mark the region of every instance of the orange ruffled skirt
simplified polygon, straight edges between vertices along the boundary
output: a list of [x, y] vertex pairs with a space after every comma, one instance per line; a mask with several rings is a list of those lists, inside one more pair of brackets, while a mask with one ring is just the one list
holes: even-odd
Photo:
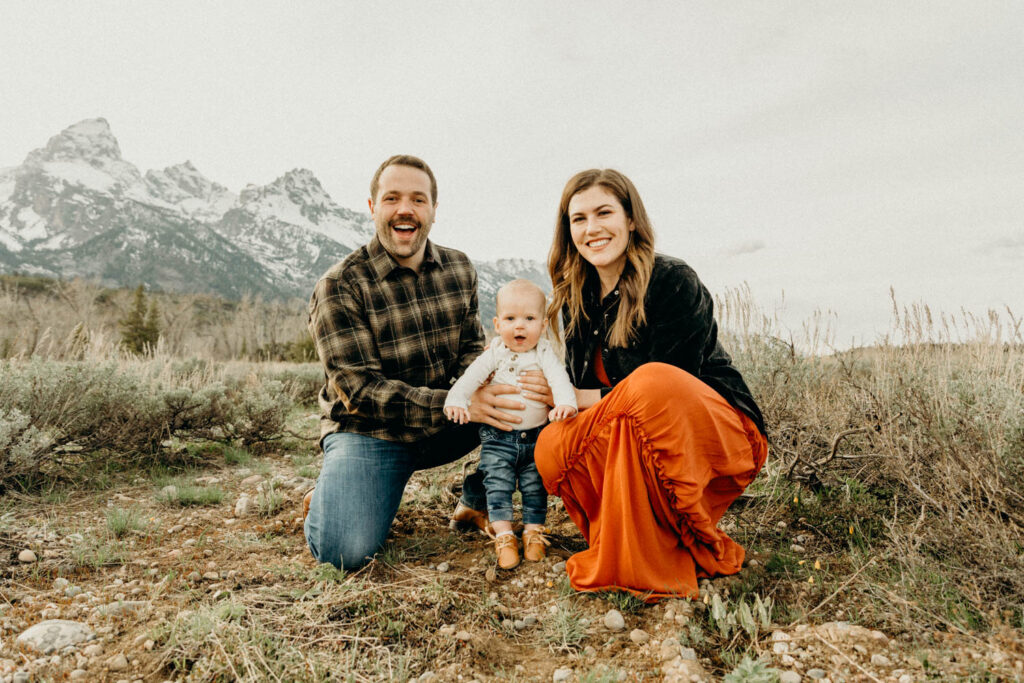
[[572, 556], [565, 565], [573, 588], [580, 591], [622, 590], [659, 597], [697, 597], [699, 578], [737, 573], [742, 565], [745, 550], [716, 526], [723, 513], [759, 472], [767, 457], [767, 442], [752, 420], [691, 374], [665, 363], [648, 363], [635, 370], [598, 403], [571, 420], [551, 424], [541, 431], [535, 450], [535, 462], [549, 493], [561, 497], [568, 513], [589, 544], [589, 548]]

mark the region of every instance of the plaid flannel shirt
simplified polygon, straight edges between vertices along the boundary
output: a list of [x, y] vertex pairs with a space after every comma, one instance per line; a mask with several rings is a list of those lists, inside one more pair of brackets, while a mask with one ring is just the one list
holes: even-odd
[[450, 386], [482, 351], [484, 337], [479, 318], [476, 271], [464, 253], [427, 242], [425, 257], [419, 273], [400, 266], [375, 238], [326, 272], [316, 284], [309, 305], [309, 328], [325, 371], [325, 384], [318, 396], [321, 413], [321, 437], [341, 430], [395, 442], [411, 443], [441, 431], [447, 423], [442, 409]]

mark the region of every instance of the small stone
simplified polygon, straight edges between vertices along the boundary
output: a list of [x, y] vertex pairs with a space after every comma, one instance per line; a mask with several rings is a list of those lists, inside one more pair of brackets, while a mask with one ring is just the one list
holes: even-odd
[[125, 655], [120, 653], [110, 658], [107, 662], [107, 667], [112, 671], [123, 671], [129, 667], [129, 663]]
[[[523, 621], [528, 627], [536, 625], [538, 621], [537, 617], [533, 615], [528, 615], [523, 618]], [[583, 621], [581, 618], [581, 623]]]
[[773, 642], [784, 641], [791, 641], [791, 636], [783, 631], [777, 630], [772, 632], [771, 639]]
[[496, 570], [493, 566], [487, 568], [485, 572], [485, 580], [490, 583], [494, 583], [497, 579], [497, 575]]
[[873, 630], [869, 634], [872, 638], [881, 642], [882, 643], [888, 643], [889, 639], [883, 632], [877, 630]]
[[87, 679], [89, 675], [87, 671], [83, 669], [75, 669], [70, 672], [69, 677], [72, 680], [83, 680]]
[[755, 559], [750, 559], [748, 562], [747, 566], [751, 568], [756, 568], [760, 566], [760, 564], [759, 560]]
[[914, 679], [911, 674], [903, 674], [898, 678], [898, 683], [913, 683]]
[[12, 683], [30, 683], [30, 673], [27, 671], [21, 670], [16, 672], [15, 672], [12, 679]]
[[555, 670], [553, 674], [552, 681], [555, 683], [561, 683], [570, 680], [573, 675], [573, 670], [567, 667], [563, 667]]
[[795, 658], [788, 654], [785, 654], [780, 657], [780, 663], [787, 666], [793, 666], [796, 662]]
[[239, 495], [239, 497], [234, 506], [234, 517], [244, 517], [253, 513], [255, 507], [251, 498], [246, 494]]
[[660, 650], [660, 656], [663, 661], [669, 661], [679, 656], [680, 650], [680, 643], [674, 638], [667, 638], [662, 642]]
[[20, 552], [18, 556], [18, 561], [26, 564], [33, 563], [37, 561], [37, 556], [33, 551], [29, 549], [25, 549]]
[[854, 649], [859, 653], [866, 656], [869, 653], [866, 647], [858, 643], [853, 645]]
[[647, 643], [650, 639], [650, 635], [645, 631], [641, 629], [634, 629], [629, 636], [631, 641], [637, 644], [642, 644]]
[[176, 486], [172, 485], [167, 485], [161, 489], [159, 493], [159, 497], [168, 500], [172, 499], [177, 498], [178, 494], [178, 490]]
[[664, 620], [670, 622], [674, 622], [675, 616], [676, 616], [674, 608], [667, 608], [663, 616]]
[[87, 657], [95, 657], [103, 654], [104, 649], [101, 644], [96, 643], [86, 646], [83, 650], [83, 654]]
[[440, 573], [447, 573], [450, 569], [450, 564], [447, 562], [443, 562], [437, 565], [436, 570]]
[[679, 650], [679, 655], [682, 660], [687, 661], [697, 661], [697, 655], [694, 649], [688, 647], [684, 647]]
[[83, 590], [80, 586], [71, 585], [64, 589], [64, 595], [70, 598], [74, 598], [79, 595], [82, 594]]
[[787, 653], [789, 648], [789, 643], [782, 641], [773, 643], [772, 649], [774, 654], [778, 654], [779, 655]]
[[890, 659], [886, 656], [880, 653], [876, 653], [871, 656], [870, 661], [872, 665], [878, 666], [891, 667], [892, 663]]
[[424, 671], [418, 678], [414, 679], [416, 683], [432, 683], [440, 679], [438, 677], [434, 672], [430, 671]]
[[263, 477], [258, 474], [254, 474], [247, 477], [241, 481], [241, 485], [246, 487], [255, 485], [263, 481]]
[[790, 548], [791, 551], [795, 553], [803, 553], [805, 552], [805, 548], [801, 545], [797, 544], [792, 544]]
[[168, 533], [175, 534], [181, 532], [185, 527], [181, 524], [176, 524], [168, 529]]
[[788, 525], [785, 521], [780, 521], [776, 524], [776, 528], [781, 530], [786, 529]]
[[779, 674], [779, 683], [800, 683], [801, 679], [802, 679], [801, 675], [797, 672], [790, 670], [788, 671], [784, 671]]
[[813, 668], [808, 670], [806, 675], [810, 678], [815, 680], [819, 680], [824, 678], [827, 676], [827, 672], [822, 669], [818, 668]]
[[468, 631], [463, 630], [456, 632], [455, 637], [456, 639], [463, 642], [467, 642], [471, 640], [472, 636]]
[[151, 639], [147, 639], [143, 644], [143, 648], [148, 651], [154, 650], [155, 645], [155, 641]]
[[622, 615], [618, 610], [612, 609], [607, 612], [603, 620], [605, 627], [612, 631], [620, 631], [624, 630], [626, 626], [625, 621]]
[[198, 581], [203, 577], [199, 572], [194, 570], [194, 571], [190, 572], [186, 577], [188, 580], [193, 582]]
[[525, 622], [521, 620], [515, 620], [513, 623], [514, 630], [521, 631], [528, 627]]
[[442, 636], [453, 636], [456, 631], [455, 626], [451, 625], [445, 625], [438, 630], [438, 634]]
[[551, 566], [551, 571], [557, 574], [561, 574], [565, 572], [566, 565], [565, 561], [559, 561]]
[[59, 577], [54, 580], [53, 585], [54, 590], [62, 590], [70, 585], [70, 581], [63, 577]]

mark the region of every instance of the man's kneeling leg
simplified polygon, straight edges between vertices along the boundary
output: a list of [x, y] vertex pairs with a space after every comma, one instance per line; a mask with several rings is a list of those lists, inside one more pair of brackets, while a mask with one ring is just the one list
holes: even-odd
[[351, 433], [334, 433], [324, 438], [324, 462], [312, 498], [304, 527], [306, 539], [313, 557], [320, 562], [328, 562], [343, 569], [353, 569], [364, 565], [383, 544], [397, 511], [406, 484], [412, 472], [413, 455], [409, 446]]

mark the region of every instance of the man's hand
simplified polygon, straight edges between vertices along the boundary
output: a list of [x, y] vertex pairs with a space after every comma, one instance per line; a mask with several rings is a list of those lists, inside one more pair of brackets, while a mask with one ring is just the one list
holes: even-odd
[[568, 405], [558, 405], [549, 412], [549, 420], [552, 422], [556, 422], [573, 417], [577, 414], [577, 410], [575, 407]]
[[470, 419], [470, 414], [466, 409], [456, 406], [448, 406], [444, 408], [444, 412], [448, 419], [458, 424], [466, 424]]
[[518, 385], [521, 388], [523, 397], [538, 401], [552, 407], [554, 406], [554, 400], [551, 389], [542, 371], [538, 370], [531, 370], [520, 373]]
[[[522, 409], [526, 407], [522, 401], [518, 400], [519, 390], [516, 386], [505, 384], [489, 384], [481, 386], [472, 396], [469, 411], [469, 417], [470, 421], [489, 425], [503, 431], [511, 431], [515, 428], [506, 423], [518, 423], [522, 421], [521, 416], [505, 413], [500, 409]], [[517, 398], [502, 398], [510, 394], [515, 394]]]

